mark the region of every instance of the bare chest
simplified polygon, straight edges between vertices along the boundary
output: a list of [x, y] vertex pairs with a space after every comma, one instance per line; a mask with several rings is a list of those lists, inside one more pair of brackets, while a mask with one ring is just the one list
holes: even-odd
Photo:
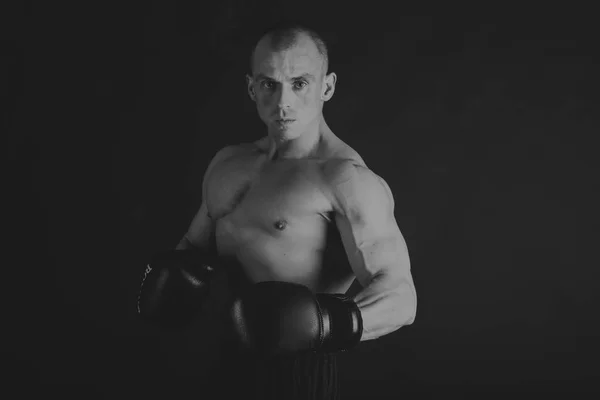
[[352, 281], [352, 273], [348, 265], [338, 232], [333, 221], [332, 204], [327, 196], [321, 172], [322, 165], [313, 160], [285, 161], [272, 163], [247, 161], [233, 166], [224, 166], [211, 180], [207, 202], [209, 212], [216, 221], [216, 232], [217, 246], [220, 254], [236, 257], [245, 274], [251, 281], [280, 280], [303, 284], [315, 290], [344, 292]]
[[235, 165], [226, 165], [212, 178], [207, 203], [211, 215], [217, 220], [227, 217], [241, 219], [248, 223], [268, 230], [290, 224], [298, 222], [307, 217], [329, 212], [332, 206], [324, 193], [319, 163], [311, 160], [287, 161], [268, 163], [259, 159], [239, 160]]

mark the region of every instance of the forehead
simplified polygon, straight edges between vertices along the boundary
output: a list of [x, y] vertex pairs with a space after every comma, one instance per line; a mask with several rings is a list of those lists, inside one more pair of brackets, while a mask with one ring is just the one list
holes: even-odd
[[321, 68], [323, 61], [316, 45], [306, 34], [299, 34], [296, 38], [295, 43], [287, 49], [275, 50], [271, 47], [270, 38], [264, 38], [257, 44], [254, 57], [254, 75], [263, 74], [269, 76], [283, 76], [288, 77], [299, 76], [305, 73], [312, 73], [316, 75]]

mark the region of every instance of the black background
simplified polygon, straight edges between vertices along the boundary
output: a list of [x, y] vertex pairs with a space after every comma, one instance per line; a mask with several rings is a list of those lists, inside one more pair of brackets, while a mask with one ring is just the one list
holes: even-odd
[[307, 20], [330, 42], [331, 70], [338, 74], [337, 91], [323, 112], [332, 130], [361, 154], [370, 167], [389, 182], [396, 199], [396, 218], [408, 244], [419, 301], [416, 323], [341, 356], [342, 398], [400, 398], [406, 393], [514, 392], [598, 391], [598, 267], [594, 249], [597, 239], [598, 168], [596, 138], [599, 132], [597, 27], [590, 10], [504, 10], [475, 15], [471, 9], [448, 8], [417, 17], [391, 6], [307, 3], [284, 5], [274, 2], [149, 2], [60, 6], [50, 2], [19, 3], [3, 11], [2, 97], [3, 113], [6, 253], [2, 280], [2, 370], [6, 383], [91, 384], [77, 398], [202, 398], [202, 375], [214, 356], [215, 333], [200, 326], [181, 335], [150, 330], [135, 318], [135, 298], [146, 260], [155, 249], [175, 246], [200, 204], [200, 180], [210, 158], [223, 145], [255, 140], [266, 133], [246, 92], [244, 75], [257, 30], [283, 14]]

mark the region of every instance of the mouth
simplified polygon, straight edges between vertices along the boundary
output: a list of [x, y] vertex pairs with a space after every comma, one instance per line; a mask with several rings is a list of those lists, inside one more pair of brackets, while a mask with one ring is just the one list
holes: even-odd
[[277, 119], [276, 118], [275, 123], [278, 127], [282, 129], [287, 128], [296, 120], [292, 119]]

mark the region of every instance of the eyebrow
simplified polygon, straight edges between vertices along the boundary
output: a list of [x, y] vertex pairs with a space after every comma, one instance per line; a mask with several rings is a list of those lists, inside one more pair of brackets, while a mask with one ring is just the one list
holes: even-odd
[[[313, 75], [309, 73], [306, 73], [299, 76], [291, 78], [290, 80], [296, 80], [301, 79], [314, 80], [314, 75]], [[255, 80], [268, 80], [275, 81], [275, 79], [266, 75], [262, 73], [260, 73], [256, 76]]]

